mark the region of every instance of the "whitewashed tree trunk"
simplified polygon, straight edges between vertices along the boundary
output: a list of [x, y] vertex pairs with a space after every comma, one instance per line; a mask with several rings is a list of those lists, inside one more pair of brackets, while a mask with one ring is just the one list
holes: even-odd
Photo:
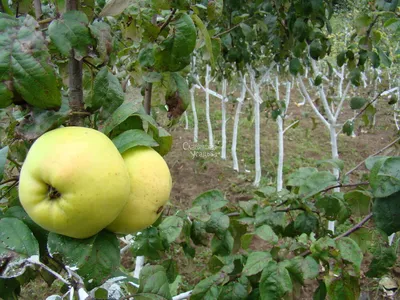
[[239, 172], [239, 167], [236, 148], [237, 150], [237, 138], [239, 126], [240, 115], [243, 103], [245, 98], [246, 92], [246, 80], [245, 75], [240, 74], [242, 84], [241, 93], [240, 97], [237, 100], [237, 105], [235, 113], [233, 132], [231, 151], [233, 162], [233, 169], [238, 172]]
[[189, 124], [188, 118], [187, 111], [184, 112], [185, 125], [184, 129], [187, 130], [189, 129], [189, 125], [188, 122]]
[[222, 125], [221, 132], [222, 136], [221, 155], [221, 159], [225, 160], [226, 158], [226, 148], [227, 144], [226, 131], [226, 124], [227, 120], [226, 119], [226, 115], [227, 87], [227, 80], [228, 79], [224, 78], [222, 84], [222, 96], [221, 103], [222, 121]]
[[196, 89], [195, 85], [193, 85], [190, 90], [191, 101], [191, 105], [193, 116], [194, 129], [193, 138], [194, 143], [197, 143], [198, 141], [198, 120], [196, 108], [195, 101], [195, 89]]
[[259, 186], [261, 179], [261, 163], [260, 142], [260, 103], [256, 96], [254, 100], [254, 107], [255, 129], [255, 179], [253, 185], [257, 187]]
[[397, 130], [400, 130], [400, 121], [398, 120], [400, 116], [400, 103], [399, 105], [400, 97], [400, 78], [399, 78], [397, 83], [398, 87], [397, 94], [397, 101], [394, 106], [394, 119]]
[[211, 69], [209, 65], [207, 65], [206, 68], [205, 89], [206, 88], [205, 92], [206, 96], [206, 119], [208, 128], [209, 146], [210, 149], [214, 149], [214, 141], [212, 127], [210, 116], [210, 102], [209, 91], [210, 73]]
[[279, 192], [282, 190], [283, 186], [283, 171], [284, 151], [284, 142], [283, 138], [284, 138], [283, 124], [283, 120], [281, 116], [279, 115], [276, 120], [278, 127], [278, 151], [279, 153], [278, 158], [277, 179], [277, 191]]

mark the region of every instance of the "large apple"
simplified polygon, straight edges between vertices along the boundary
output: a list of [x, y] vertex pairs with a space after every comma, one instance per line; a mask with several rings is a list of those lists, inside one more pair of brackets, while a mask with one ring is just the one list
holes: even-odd
[[122, 157], [110, 139], [102, 133], [93, 129], [80, 127], [63, 127], [46, 133], [36, 140], [29, 151], [21, 171], [19, 185], [19, 200], [29, 216], [40, 226], [49, 231], [75, 238], [87, 238], [99, 232], [114, 220], [119, 214], [129, 198], [130, 192], [130, 182], [127, 168]]
[[127, 234], [136, 232], [146, 228], [154, 223], [160, 215], [169, 199], [170, 194], [172, 187], [172, 178], [168, 166], [162, 156], [152, 148], [139, 146], [132, 148], [124, 152], [122, 156], [128, 168], [131, 182], [131, 193], [128, 201], [120, 214], [106, 229], [116, 233]]

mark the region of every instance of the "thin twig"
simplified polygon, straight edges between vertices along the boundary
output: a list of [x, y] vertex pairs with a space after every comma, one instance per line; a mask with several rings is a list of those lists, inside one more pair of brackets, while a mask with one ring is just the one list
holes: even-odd
[[[340, 235], [334, 238], [335, 242], [336, 241], [344, 237], [346, 237], [353, 233], [359, 229], [367, 222], [372, 218], [373, 214], [371, 213], [364, 218], [364, 219], [347, 231]], [[306, 251], [300, 254], [299, 256], [304, 257], [310, 254], [311, 254], [311, 252], [310, 250], [306, 250]]]
[[218, 38], [223, 35], [228, 33], [240, 26], [241, 24], [246, 22], [247, 21], [248, 21], [255, 17], [253, 16], [235, 25], [220, 33], [213, 36], [213, 38]]
[[12, 158], [9, 156], [8, 155], [7, 159], [16, 165], [17, 168], [20, 169], [22, 168], [22, 165], [18, 163]]
[[1, 182], [0, 181], [0, 186], [10, 182], [17, 182], [19, 181], [19, 177], [15, 176], [15, 177], [10, 178]]
[[168, 25], [172, 20], [172, 19], [175, 14], [177, 10], [176, 8], [174, 9], [173, 9], [170, 15], [166, 21], [161, 27], [159, 32], [158, 33], [157, 38], [161, 33]]
[[373, 104], [382, 94], [384, 92], [379, 92], [381, 93], [377, 93], [379, 94], [365, 106], [353, 119], [354, 120], [356, 119], [365, 112], [367, 108]]
[[361, 221], [353, 227], [349, 229], [349, 230], [334, 238], [335, 241], [348, 236], [354, 232], [359, 229], [367, 222], [372, 218], [373, 214], [374, 213], [370, 213]]
[[400, 141], [400, 137], [397, 138], [389, 144], [375, 153], [371, 155], [362, 161], [357, 165], [345, 174], [346, 176], [348, 175], [357, 169], [369, 158], [375, 156], [379, 154], [390, 147], [395, 144], [399, 141]]
[[360, 182], [358, 183], [346, 184], [342, 184], [342, 183], [332, 186], [328, 187], [321, 192], [324, 193], [332, 189], [342, 187], [354, 187], [362, 185], [369, 185], [369, 182]]

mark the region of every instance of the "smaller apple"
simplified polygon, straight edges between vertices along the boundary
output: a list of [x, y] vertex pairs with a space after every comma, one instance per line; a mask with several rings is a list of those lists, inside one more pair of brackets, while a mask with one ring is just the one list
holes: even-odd
[[170, 194], [172, 187], [172, 178], [168, 166], [162, 156], [152, 148], [140, 146], [132, 148], [124, 152], [122, 156], [128, 169], [130, 177], [131, 189], [131, 193], [127, 203], [119, 215], [106, 229], [116, 233], [127, 234], [137, 232], [146, 228], [153, 224], [159, 217], [169, 199]]

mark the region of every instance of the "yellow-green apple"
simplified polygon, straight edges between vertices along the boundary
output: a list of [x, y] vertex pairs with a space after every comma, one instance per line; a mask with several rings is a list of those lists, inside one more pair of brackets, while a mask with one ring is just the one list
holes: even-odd
[[32, 220], [45, 229], [49, 231], [75, 238], [87, 238], [99, 232], [114, 220], [119, 214], [129, 198], [130, 192], [130, 184], [129, 173], [122, 157], [113, 143], [106, 135], [93, 129], [81, 127], [63, 127], [46, 133], [36, 140], [29, 151], [21, 171], [19, 185], [19, 195], [20, 201], [25, 210]]
[[139, 231], [151, 225], [157, 220], [169, 199], [170, 194], [172, 187], [172, 178], [168, 166], [162, 156], [152, 148], [140, 146], [132, 148], [124, 152], [122, 156], [128, 168], [131, 186], [131, 193], [128, 201], [118, 217], [106, 228], [115, 233], [127, 234]]

